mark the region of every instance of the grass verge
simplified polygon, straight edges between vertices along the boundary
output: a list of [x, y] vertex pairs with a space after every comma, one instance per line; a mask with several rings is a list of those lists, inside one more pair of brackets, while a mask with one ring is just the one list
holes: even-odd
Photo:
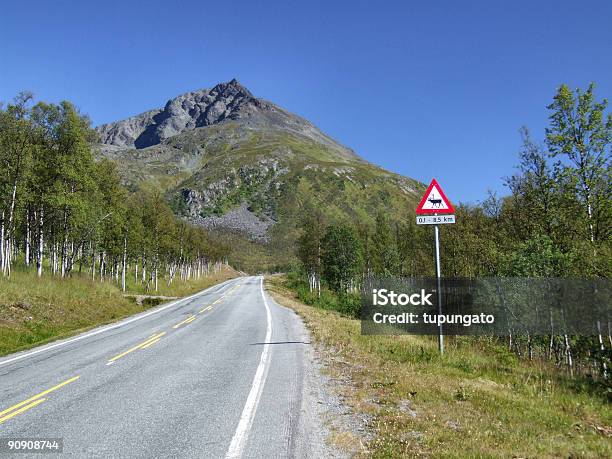
[[[14, 271], [9, 278], [0, 278], [0, 356], [36, 346], [54, 340], [71, 336], [91, 328], [113, 322], [125, 317], [141, 312], [157, 304], [157, 302], [145, 302], [138, 304], [132, 299], [124, 297], [118, 286], [113, 281], [105, 282], [93, 281], [85, 276], [62, 279], [46, 275], [38, 279], [34, 273]], [[187, 282], [175, 281], [170, 287], [163, 283], [163, 290], [154, 294], [179, 297], [186, 296], [237, 276], [237, 272], [230, 268], [225, 268], [217, 273]]]
[[436, 340], [427, 337], [405, 336], [361, 336], [359, 321], [331, 311], [305, 305], [297, 300], [295, 293], [286, 287], [284, 277], [269, 277], [265, 285], [278, 303], [293, 309], [302, 317], [312, 334], [314, 341], [321, 346], [331, 379], [338, 382], [338, 390], [352, 411], [369, 420], [368, 428], [373, 437], [365, 442], [348, 432], [333, 432], [332, 440], [341, 438], [344, 445], [365, 444], [361, 449], [353, 448], [358, 456], [380, 458], [419, 457], [612, 457], [612, 410], [606, 400], [575, 381], [568, 380], [540, 364], [521, 362], [492, 340], [460, 338], [448, 339], [446, 355], [438, 356]]

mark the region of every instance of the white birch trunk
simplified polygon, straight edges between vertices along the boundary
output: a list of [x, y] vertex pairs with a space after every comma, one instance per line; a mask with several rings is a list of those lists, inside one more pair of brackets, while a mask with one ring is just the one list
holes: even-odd
[[570, 375], [571, 376], [573, 376], [573, 362], [570, 343], [569, 342], [569, 338], [567, 334], [565, 334], [564, 337], [565, 353], [566, 361]]
[[[605, 347], [603, 341], [601, 330], [601, 324], [599, 320], [597, 322], [598, 335], [598, 339], [601, 352], [605, 351]], [[601, 369], [604, 379], [608, 379], [608, 369], [606, 364], [604, 360], [602, 363], [602, 369]]]
[[53, 275], [57, 275], [57, 260], [58, 256], [57, 251], [57, 244], [55, 241], [52, 246], [52, 271]]
[[38, 243], [37, 258], [36, 262], [37, 266], [37, 273], [38, 277], [42, 277], [43, 253], [44, 245], [43, 236], [44, 238], [43, 227], [43, 211], [41, 207], [39, 214], [38, 219], [39, 217], [38, 224]]
[[16, 200], [17, 180], [17, 176], [13, 183], [11, 199], [11, 203], [9, 209], [9, 215], [4, 234], [3, 234], [6, 239], [6, 242], [3, 238], [3, 244], [5, 244], [3, 263], [3, 267], [2, 265], [4, 275], [10, 275], [11, 251], [10, 241], [11, 239], [13, 230], [12, 228], [15, 205]]
[[2, 220], [0, 231], [0, 269], [4, 270], [5, 256], [4, 249], [4, 245], [5, 227], [5, 223], [4, 219], [5, 213], [3, 209], [1, 216], [1, 222]]
[[103, 250], [100, 254], [100, 264], [99, 269], [100, 273], [99, 278], [100, 276], [100, 281], [103, 282], [104, 281], [105, 265], [105, 253]]
[[92, 245], [91, 256], [92, 260], [91, 261], [91, 265], [92, 281], [95, 281], [96, 273], [96, 255], [95, 251]]
[[124, 236], [124, 242], [123, 259], [122, 266], [121, 285], [122, 291], [125, 292], [126, 290], [126, 278], [127, 256], [127, 238], [128, 237]]
[[30, 264], [30, 215], [28, 211], [26, 214], [26, 224], [25, 245], [25, 263], [28, 268]]

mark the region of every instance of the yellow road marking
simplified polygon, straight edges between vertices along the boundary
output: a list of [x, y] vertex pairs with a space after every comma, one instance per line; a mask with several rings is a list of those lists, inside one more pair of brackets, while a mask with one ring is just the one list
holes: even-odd
[[69, 379], [59, 384], [36, 395], [24, 401], [12, 406], [4, 411], [0, 412], [0, 417], [4, 416], [5, 414], [18, 408], [29, 403], [41, 398], [46, 395], [80, 378], [80, 376], [76, 376]]
[[41, 392], [35, 395], [0, 412], [0, 424], [27, 410], [36, 406], [46, 400], [44, 396], [66, 385], [75, 381], [80, 378], [80, 376], [76, 376]]
[[203, 313], [207, 311], [212, 309], [212, 305], [209, 305], [209, 306], [199, 311], [201, 313]]
[[194, 316], [190, 316], [190, 317], [179, 323], [173, 326], [173, 329], [175, 329], [179, 327], [184, 324], [189, 323], [194, 320], [195, 320], [196, 317]]
[[162, 336], [166, 334], [166, 332], [160, 332], [162, 333], [152, 335], [152, 337], [141, 343], [133, 347], [122, 353], [117, 355], [110, 359], [107, 363], [107, 365], [109, 365], [113, 363], [117, 360], [136, 350], [137, 350], [149, 343], [149, 342], [161, 337]]
[[1, 424], [10, 419], [16, 416], [21, 413], [26, 411], [34, 407], [47, 400], [46, 398], [39, 398], [31, 403], [3, 417], [0, 417], [0, 424]]
[[142, 345], [142, 349], [145, 349], [155, 344], [160, 341], [161, 338], [158, 338], [154, 340], [143, 346]]

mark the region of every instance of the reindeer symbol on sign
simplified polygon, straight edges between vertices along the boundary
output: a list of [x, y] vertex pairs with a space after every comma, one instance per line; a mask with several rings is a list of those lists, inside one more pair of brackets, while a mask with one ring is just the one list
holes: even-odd
[[435, 194], [434, 196], [433, 192], [430, 198], [428, 198], [428, 200], [431, 204], [437, 208], [440, 208], [442, 204], [442, 198], [434, 199]]

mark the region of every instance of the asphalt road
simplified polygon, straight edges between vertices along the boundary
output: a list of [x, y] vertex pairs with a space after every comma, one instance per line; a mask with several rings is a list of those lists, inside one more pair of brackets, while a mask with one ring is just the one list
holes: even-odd
[[305, 351], [308, 339], [300, 319], [292, 312], [277, 305], [263, 291], [261, 277], [246, 277], [229, 281], [190, 297], [73, 338], [0, 359], [0, 438], [63, 438], [63, 456], [118, 458], [197, 457], [201, 458], [248, 457], [312, 457], [320, 454], [319, 421], [305, 404]]

